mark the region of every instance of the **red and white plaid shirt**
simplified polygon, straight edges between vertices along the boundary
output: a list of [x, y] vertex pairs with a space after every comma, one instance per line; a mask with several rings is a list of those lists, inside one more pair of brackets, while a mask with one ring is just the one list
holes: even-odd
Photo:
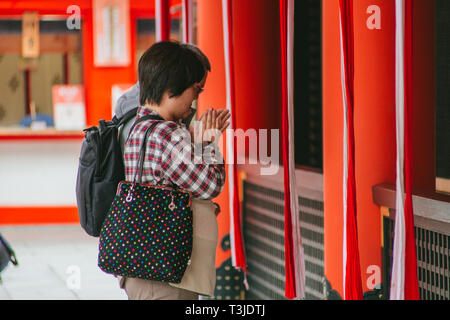
[[[124, 157], [126, 180], [132, 182], [136, 173], [140, 148], [147, 130], [155, 121], [159, 122], [148, 136], [141, 183], [148, 183], [166, 185], [174, 184], [180, 188], [191, 192], [193, 197], [204, 199], [212, 199], [218, 196], [223, 188], [226, 176], [224, 164], [209, 160], [196, 158], [192, 161], [181, 161], [177, 156], [188, 149], [189, 157], [193, 157], [194, 149], [186, 137], [190, 134], [184, 125], [172, 121], [152, 120], [139, 122], [130, 134], [129, 138], [124, 148]], [[136, 119], [149, 115], [158, 116], [156, 112], [148, 108], [141, 106], [138, 110]], [[222, 159], [216, 148], [210, 148], [209, 153], [215, 159]]]

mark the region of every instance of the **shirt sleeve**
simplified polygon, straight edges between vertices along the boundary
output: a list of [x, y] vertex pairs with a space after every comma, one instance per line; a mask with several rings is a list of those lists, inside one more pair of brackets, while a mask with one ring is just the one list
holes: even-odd
[[178, 127], [177, 129], [170, 132], [163, 138], [164, 141], [161, 160], [161, 170], [167, 179], [181, 188], [191, 192], [194, 197], [202, 199], [212, 199], [217, 197], [223, 189], [226, 177], [225, 168], [223, 162], [223, 158], [218, 149], [211, 144], [203, 148], [195, 146], [191, 143], [189, 131], [187, 129]]

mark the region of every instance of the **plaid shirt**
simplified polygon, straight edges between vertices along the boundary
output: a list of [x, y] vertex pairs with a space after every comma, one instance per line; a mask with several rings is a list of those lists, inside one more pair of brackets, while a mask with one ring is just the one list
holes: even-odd
[[[149, 183], [167, 185], [174, 184], [180, 188], [191, 192], [193, 197], [204, 199], [211, 199], [217, 197], [223, 189], [226, 177], [224, 164], [195, 157], [192, 161], [181, 161], [179, 155], [185, 150], [191, 160], [194, 154], [194, 150], [189, 140], [185, 139], [189, 132], [184, 125], [172, 121], [152, 120], [139, 122], [130, 134], [124, 149], [124, 157], [126, 180], [133, 181], [136, 173], [140, 148], [145, 136], [145, 132], [155, 121], [159, 122], [148, 137], [143, 168], [142, 183]], [[155, 111], [141, 106], [138, 110], [136, 119], [148, 115], [158, 115]], [[214, 152], [212, 147], [209, 151], [214, 160], [222, 156]]]

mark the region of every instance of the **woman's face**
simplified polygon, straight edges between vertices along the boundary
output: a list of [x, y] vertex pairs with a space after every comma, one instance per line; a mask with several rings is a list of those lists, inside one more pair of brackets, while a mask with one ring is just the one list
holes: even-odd
[[180, 96], [176, 97], [169, 98], [168, 105], [168, 109], [171, 115], [176, 121], [187, 118], [191, 112], [191, 107], [194, 100], [198, 99], [199, 94], [203, 91], [203, 88], [206, 82], [207, 76], [207, 72], [205, 72], [205, 76], [201, 81], [186, 89]]

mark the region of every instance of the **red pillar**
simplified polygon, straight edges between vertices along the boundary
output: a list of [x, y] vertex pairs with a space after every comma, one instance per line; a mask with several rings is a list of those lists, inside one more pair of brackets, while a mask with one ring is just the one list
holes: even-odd
[[[280, 105], [281, 97], [281, 82], [279, 36], [279, 16], [278, 1], [274, 0], [266, 1], [251, 0], [233, 2], [233, 15], [235, 70], [236, 111], [237, 123], [236, 127], [244, 130], [251, 129], [280, 129], [281, 113]], [[212, 67], [212, 71], [209, 75], [204, 92], [199, 99], [199, 114], [209, 107], [220, 108], [226, 108], [226, 93], [221, 1], [198, 0], [197, 14], [198, 46], [209, 57]], [[229, 203], [228, 186], [226, 185], [223, 192], [216, 201], [221, 205], [222, 212], [219, 216], [219, 243], [223, 236], [229, 233]], [[218, 248], [217, 255], [217, 267], [230, 256], [230, 252], [223, 252]]]
[[[211, 107], [218, 109], [226, 108], [226, 95], [225, 72], [223, 41], [222, 18], [222, 14], [221, 1], [198, 0], [197, 5], [197, 32], [198, 46], [206, 55], [209, 59], [211, 64], [211, 72], [209, 73], [204, 92], [200, 97], [198, 106], [199, 116], [207, 109]], [[222, 193], [215, 201], [220, 205], [222, 212], [218, 217], [219, 233], [219, 243], [216, 253], [216, 267], [220, 267], [224, 261], [230, 258], [231, 254], [230, 250], [223, 251], [220, 245], [221, 241], [229, 232], [230, 227], [228, 183], [228, 178]]]

